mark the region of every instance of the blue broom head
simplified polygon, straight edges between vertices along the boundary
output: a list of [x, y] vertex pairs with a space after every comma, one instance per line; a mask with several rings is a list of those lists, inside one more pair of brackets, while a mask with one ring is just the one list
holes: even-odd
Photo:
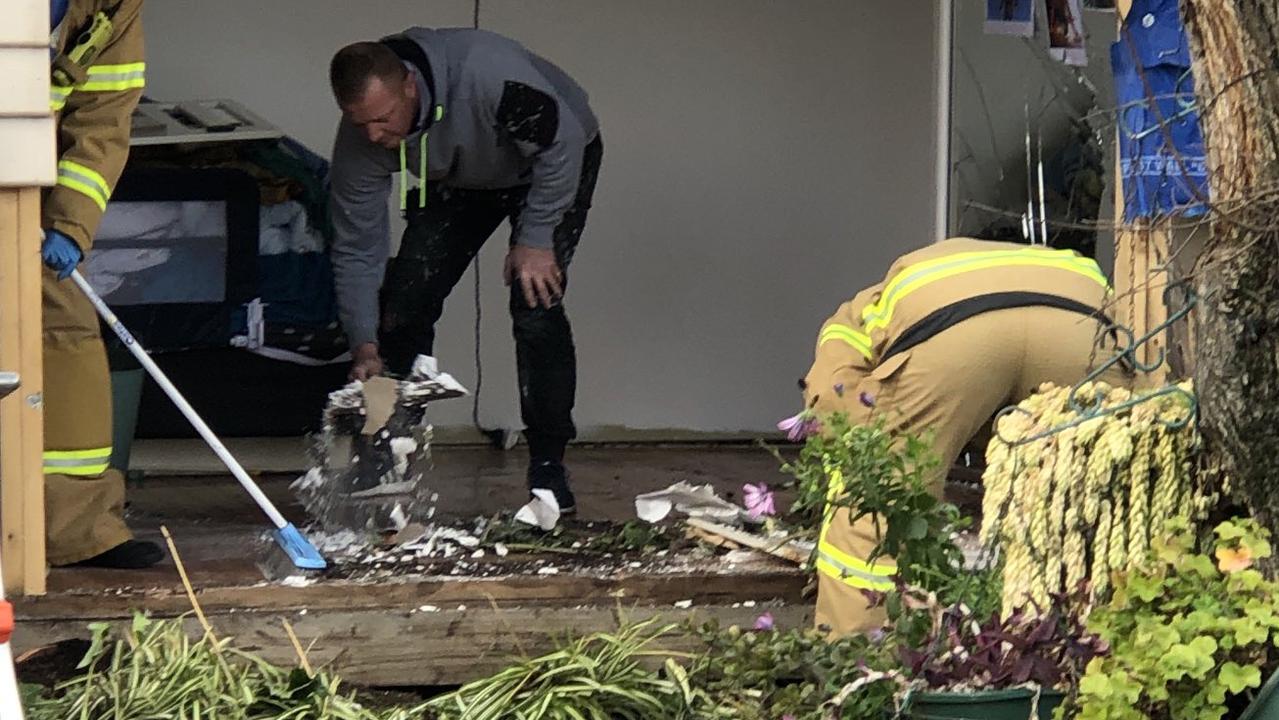
[[317, 550], [300, 532], [293, 524], [289, 523], [285, 527], [274, 530], [274, 536], [278, 544], [285, 552], [296, 567], [308, 570], [321, 570], [327, 567], [327, 563]]

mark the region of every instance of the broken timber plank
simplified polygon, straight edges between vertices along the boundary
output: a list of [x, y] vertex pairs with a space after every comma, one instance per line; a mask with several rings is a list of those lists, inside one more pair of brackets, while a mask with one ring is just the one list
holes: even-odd
[[740, 549], [742, 546], [738, 543], [719, 535], [692, 527], [688, 527], [685, 534], [688, 538], [700, 541], [715, 547], [722, 547], [732, 550]]
[[809, 557], [808, 553], [794, 547], [789, 541], [781, 542], [777, 540], [762, 537], [734, 528], [696, 518], [688, 518], [685, 522], [690, 526], [699, 530], [716, 535], [739, 544], [745, 547], [749, 547], [802, 565], [807, 563]]

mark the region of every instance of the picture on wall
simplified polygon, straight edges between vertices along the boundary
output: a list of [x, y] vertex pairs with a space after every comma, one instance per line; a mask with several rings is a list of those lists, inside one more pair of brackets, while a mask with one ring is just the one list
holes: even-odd
[[1010, 35], [1028, 37], [1034, 37], [1034, 0], [987, 0], [987, 8], [985, 26], [985, 31], [990, 34]]
[[1086, 37], [1080, 0], [1045, 0], [1047, 24], [1049, 35], [1049, 52], [1053, 57], [1070, 65], [1082, 66], [1087, 64], [1085, 44]]

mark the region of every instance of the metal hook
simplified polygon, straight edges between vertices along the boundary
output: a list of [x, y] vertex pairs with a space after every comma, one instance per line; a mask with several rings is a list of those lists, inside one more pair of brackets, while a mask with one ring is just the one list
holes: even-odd
[[1089, 405], [1082, 404], [1079, 395], [1084, 386], [1093, 382], [1117, 363], [1126, 361], [1133, 371], [1149, 373], [1159, 368], [1166, 359], [1166, 350], [1161, 347], [1157, 360], [1150, 363], [1142, 363], [1137, 359], [1136, 350], [1189, 314], [1198, 299], [1188, 282], [1184, 280], [1168, 284], [1163, 293], [1164, 307], [1172, 307], [1177, 292], [1184, 293], [1175, 310], [1161, 323], [1138, 339], [1130, 328], [1111, 322], [1103, 334], [1125, 337], [1127, 341], [1117, 352], [1072, 387], [1068, 396], [1069, 408], [1080, 416], [1066, 423], [1023, 438], [1009, 440], [998, 429], [999, 420], [1015, 411], [1031, 414], [1016, 405], [1007, 406], [995, 415], [994, 436], [1007, 445], [1015, 447], [1046, 438], [1075, 427], [1096, 418], [1110, 416], [1162, 396], [1173, 394], [1182, 395], [1186, 400], [1188, 412], [1185, 418], [1158, 421], [1170, 430], [1183, 428], [1198, 417], [1198, 403], [1196, 395], [1174, 383], [1106, 408], [1100, 393], [1094, 395]]

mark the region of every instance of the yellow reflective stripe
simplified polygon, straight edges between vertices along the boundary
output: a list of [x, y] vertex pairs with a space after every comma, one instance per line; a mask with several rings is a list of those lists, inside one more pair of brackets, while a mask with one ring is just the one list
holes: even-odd
[[823, 329], [819, 337], [819, 345], [824, 345], [827, 341], [838, 340], [852, 347], [868, 359], [872, 357], [870, 337], [855, 330], [850, 326], [839, 324], [830, 324]]
[[68, 97], [72, 92], [72, 88], [64, 86], [52, 85], [50, 91], [50, 105], [52, 110], [57, 111], [62, 109], [65, 105]]
[[834, 579], [857, 588], [884, 591], [891, 590], [896, 585], [892, 577], [898, 572], [895, 564], [879, 562], [872, 564], [846, 553], [827, 540], [835, 509], [833, 503], [845, 491], [842, 473], [839, 469], [827, 467], [827, 472], [829, 479], [827, 501], [817, 547], [816, 566], [819, 571]]
[[96, 92], [112, 92], [145, 87], [145, 81], [141, 78], [136, 79], [120, 80], [91, 80], [75, 88], [79, 91]]
[[145, 62], [133, 62], [135, 63], [115, 64], [100, 64], [91, 66], [88, 70], [88, 75], [93, 76], [96, 74], [117, 74], [136, 73], [141, 74], [145, 72]]
[[61, 474], [77, 476], [90, 476], [99, 475], [108, 470], [112, 447], [62, 451], [44, 451], [43, 456], [43, 474]]
[[111, 191], [104, 177], [90, 168], [70, 160], [63, 160], [58, 163], [58, 175], [57, 184], [64, 186], [82, 193], [94, 201], [100, 209], [105, 210]]
[[828, 468], [826, 469], [829, 479], [828, 483], [827, 502], [831, 503], [835, 502], [844, 490], [844, 483], [841, 471], [837, 468]]
[[1027, 249], [1007, 251], [979, 251], [949, 255], [917, 263], [902, 270], [886, 285], [879, 301], [866, 307], [863, 311], [864, 327], [869, 332], [887, 325], [898, 302], [915, 290], [932, 282], [972, 271], [997, 267], [1028, 266], [1050, 267], [1076, 273], [1095, 281], [1104, 288], [1109, 288], [1108, 280], [1093, 260], [1081, 257], [1068, 250]]
[[893, 590], [896, 582], [890, 578], [864, 574], [852, 569], [839, 565], [819, 552], [814, 565], [818, 571], [844, 584], [860, 589], [884, 592]]
[[861, 573], [878, 578], [890, 578], [898, 572], [896, 565], [883, 562], [870, 563], [846, 553], [828, 541], [823, 539], [818, 543], [818, 554], [827, 556], [835, 564], [846, 567]]
[[115, 91], [145, 87], [145, 62], [108, 65], [95, 65], [87, 69], [88, 81], [76, 86], [77, 90], [96, 92]]
[[78, 460], [98, 458], [110, 455], [113, 448], [110, 446], [100, 448], [94, 448], [78, 450], [48, 451], [43, 451], [43, 456], [45, 460]]
[[69, 96], [76, 91], [99, 92], [112, 92], [145, 87], [145, 62], [91, 66], [87, 71], [87, 81], [75, 86], [51, 85], [50, 98], [51, 109], [55, 111], [61, 110], [65, 105]]

